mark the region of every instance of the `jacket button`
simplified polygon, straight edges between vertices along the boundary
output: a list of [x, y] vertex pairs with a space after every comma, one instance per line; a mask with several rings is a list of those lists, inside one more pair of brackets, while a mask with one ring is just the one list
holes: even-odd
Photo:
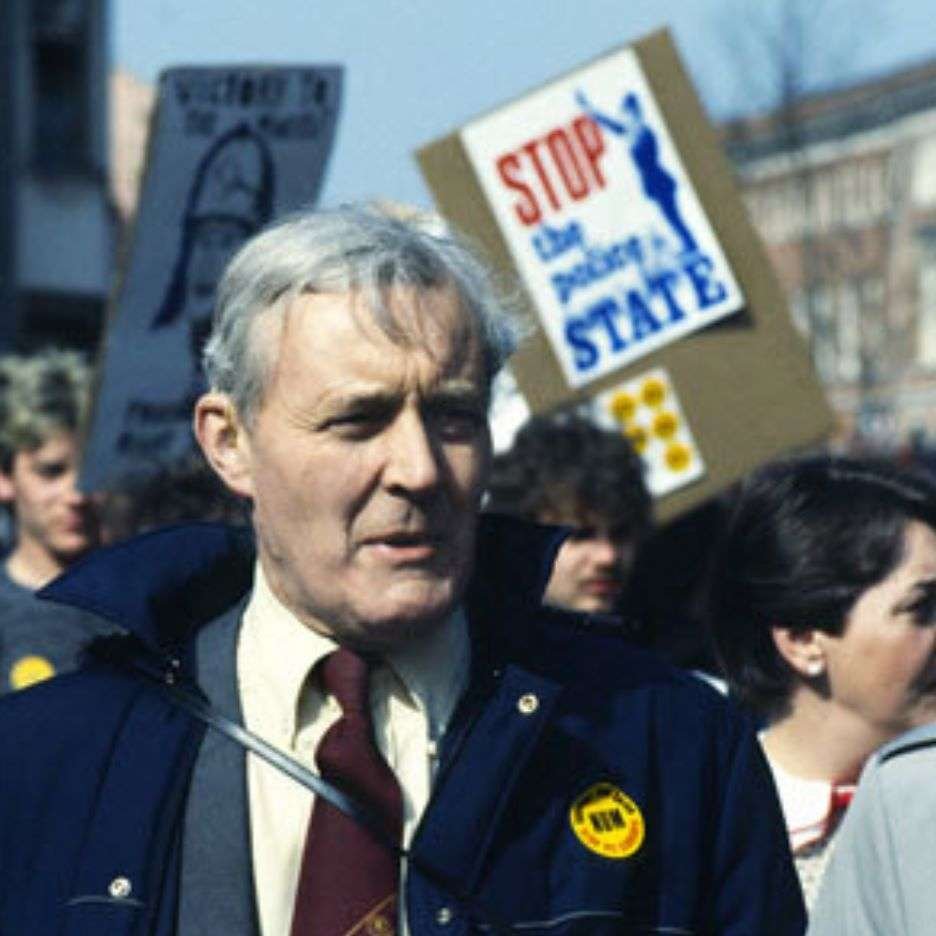
[[524, 715], [530, 715], [537, 711], [539, 704], [538, 697], [532, 693], [527, 693], [519, 697], [517, 703], [517, 707], [520, 713]]
[[132, 891], [132, 884], [126, 877], [118, 876], [111, 881], [108, 887], [108, 892], [110, 896], [117, 899], [121, 899], [129, 897]]
[[444, 926], [448, 925], [453, 920], [453, 913], [450, 907], [441, 907], [436, 913], [435, 917], [437, 924]]

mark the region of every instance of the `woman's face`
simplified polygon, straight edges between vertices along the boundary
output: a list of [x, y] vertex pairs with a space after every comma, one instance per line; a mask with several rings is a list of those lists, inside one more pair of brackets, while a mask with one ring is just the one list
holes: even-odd
[[936, 719], [936, 533], [922, 522], [910, 521], [904, 529], [904, 549], [900, 562], [887, 577], [861, 595], [848, 615], [842, 635], [820, 634], [832, 701], [848, 710], [868, 724], [892, 735]]

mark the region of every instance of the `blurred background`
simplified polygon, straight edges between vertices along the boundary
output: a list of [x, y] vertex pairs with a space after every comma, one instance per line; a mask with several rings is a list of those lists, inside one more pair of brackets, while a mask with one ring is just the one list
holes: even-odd
[[411, 155], [418, 146], [570, 69], [664, 25], [670, 28], [709, 115], [717, 125], [754, 220], [766, 244], [838, 418], [837, 444], [842, 448], [879, 450], [927, 462], [936, 443], [936, 49], [931, 4], [909, 0], [882, 4], [859, 0], [659, 0], [653, 2], [492, 0], [408, 0], [319, 2], [294, 0], [3, 0], [0, 9], [0, 350], [28, 350], [52, 343], [95, 352], [132, 227], [158, 73], [171, 66], [221, 64], [343, 64], [346, 69], [344, 105], [321, 199], [324, 204], [377, 196], [429, 208], [432, 203]]

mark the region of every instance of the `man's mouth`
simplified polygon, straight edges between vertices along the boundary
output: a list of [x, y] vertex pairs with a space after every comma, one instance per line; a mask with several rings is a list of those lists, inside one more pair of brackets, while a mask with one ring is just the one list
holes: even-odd
[[427, 531], [387, 531], [365, 538], [364, 545], [381, 553], [393, 561], [405, 563], [425, 561], [435, 556], [441, 548], [444, 541], [443, 536]]
[[586, 593], [597, 596], [604, 597], [615, 596], [621, 592], [622, 588], [622, 584], [620, 580], [616, 578], [596, 578], [584, 581], [583, 588]]

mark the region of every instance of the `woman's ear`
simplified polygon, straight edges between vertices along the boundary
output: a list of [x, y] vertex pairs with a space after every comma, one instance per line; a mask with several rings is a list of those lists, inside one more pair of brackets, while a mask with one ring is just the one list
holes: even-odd
[[822, 632], [817, 629], [794, 629], [780, 625], [773, 625], [771, 629], [771, 636], [779, 654], [794, 671], [805, 678], [815, 678], [825, 674], [826, 664], [825, 653], [819, 636]]
[[208, 462], [230, 490], [244, 498], [253, 498], [253, 486], [251, 452], [249, 436], [230, 397], [222, 393], [210, 392], [203, 395], [196, 403], [193, 418], [194, 433]]

